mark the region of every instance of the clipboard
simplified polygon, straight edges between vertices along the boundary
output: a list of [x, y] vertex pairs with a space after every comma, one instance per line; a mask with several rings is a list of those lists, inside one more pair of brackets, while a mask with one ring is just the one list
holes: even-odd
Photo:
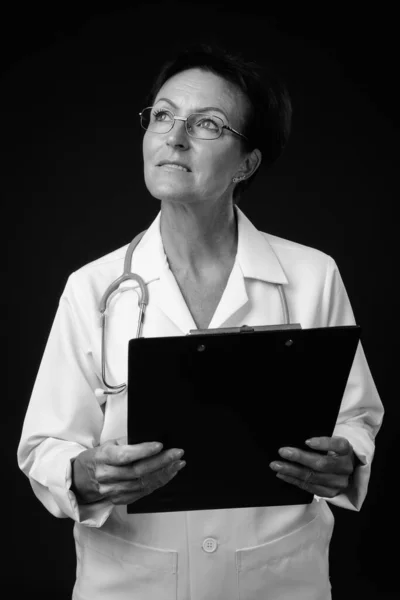
[[162, 441], [165, 450], [175, 447], [184, 449], [186, 465], [169, 483], [126, 507], [129, 514], [308, 504], [314, 495], [277, 478], [269, 466], [270, 461], [279, 459], [278, 448], [288, 446], [310, 450], [304, 441], [315, 436], [331, 436], [333, 431], [360, 337], [360, 327], [356, 325], [321, 328], [301, 329], [299, 325], [191, 331], [188, 336], [131, 339], [128, 343], [128, 444], [136, 444], [151, 441]]

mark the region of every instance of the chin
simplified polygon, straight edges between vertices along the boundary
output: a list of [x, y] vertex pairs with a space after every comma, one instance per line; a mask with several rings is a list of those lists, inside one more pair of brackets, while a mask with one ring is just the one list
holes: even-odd
[[162, 201], [177, 202], [189, 202], [197, 199], [193, 193], [193, 181], [186, 181], [182, 178], [169, 173], [162, 173], [162, 171], [158, 171], [158, 167], [154, 168], [145, 168], [144, 174], [145, 184], [150, 194], [154, 197]]
[[181, 186], [174, 185], [166, 183], [161, 184], [161, 183], [156, 184], [152, 183], [146, 181], [146, 186], [150, 194], [155, 198], [161, 201], [181, 203], [183, 202], [187, 203], [192, 201], [196, 201], [196, 197], [192, 195], [191, 190], [186, 189]]

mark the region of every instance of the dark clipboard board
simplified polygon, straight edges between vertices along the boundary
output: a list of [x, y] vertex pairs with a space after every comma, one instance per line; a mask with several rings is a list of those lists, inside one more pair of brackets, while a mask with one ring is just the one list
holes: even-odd
[[313, 495], [277, 478], [269, 466], [270, 461], [279, 459], [278, 448], [288, 446], [309, 449], [304, 442], [314, 436], [332, 435], [360, 336], [360, 326], [354, 326], [302, 329], [297, 326], [278, 328], [274, 327], [236, 328], [232, 330], [208, 330], [208, 333], [194, 331], [192, 336], [130, 339], [128, 354], [128, 444], [152, 441], [162, 441], [165, 450], [174, 447], [185, 449], [186, 466], [167, 484], [126, 507], [129, 514], [300, 504], [312, 502]]

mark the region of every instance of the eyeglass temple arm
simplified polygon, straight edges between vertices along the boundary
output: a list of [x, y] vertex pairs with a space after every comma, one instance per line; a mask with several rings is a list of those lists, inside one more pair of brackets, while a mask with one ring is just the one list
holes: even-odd
[[248, 140], [248, 138], [244, 135], [239, 132], [233, 128], [229, 126], [225, 125], [223, 125], [223, 128], [225, 128], [239, 136], [244, 138], [244, 139]]

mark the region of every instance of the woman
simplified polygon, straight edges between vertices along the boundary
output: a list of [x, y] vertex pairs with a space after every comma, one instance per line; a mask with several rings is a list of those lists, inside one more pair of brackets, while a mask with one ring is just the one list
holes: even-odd
[[[359, 345], [333, 436], [309, 440], [310, 451], [279, 448], [282, 459], [269, 465], [279, 477], [316, 495], [309, 505], [127, 515], [126, 506], [179, 476], [184, 448], [164, 451], [153, 442], [126, 445], [126, 393], [111, 397], [96, 395], [101, 373], [101, 333], [98, 323], [98, 305], [105, 289], [121, 274], [126, 246], [78, 270], [69, 277], [47, 344], [28, 409], [18, 453], [20, 467], [29, 478], [35, 494], [54, 516], [74, 518], [77, 559], [77, 576], [73, 597], [77, 599], [203, 599], [218, 598], [324, 600], [331, 597], [328, 569], [328, 550], [334, 521], [328, 503], [359, 511], [366, 494], [376, 435], [384, 412], [362, 351]], [[334, 260], [320, 252], [258, 231], [234, 204], [263, 161], [268, 165], [278, 158], [286, 143], [290, 126], [290, 103], [286, 91], [269, 77], [262, 82], [254, 66], [220, 52], [203, 49], [182, 53], [163, 68], [154, 85], [147, 108], [141, 113], [145, 183], [151, 195], [161, 201], [161, 210], [133, 253], [132, 271], [142, 276], [149, 290], [149, 303], [143, 328], [143, 337], [185, 335], [191, 329], [282, 323], [282, 310], [274, 282], [284, 284], [292, 321], [305, 328], [355, 324], [347, 295]], [[127, 344], [136, 334], [138, 309], [130, 294], [122, 294], [110, 304], [107, 349], [109, 379], [114, 383], [126, 380]], [[328, 451], [325, 458], [312, 449]]]

